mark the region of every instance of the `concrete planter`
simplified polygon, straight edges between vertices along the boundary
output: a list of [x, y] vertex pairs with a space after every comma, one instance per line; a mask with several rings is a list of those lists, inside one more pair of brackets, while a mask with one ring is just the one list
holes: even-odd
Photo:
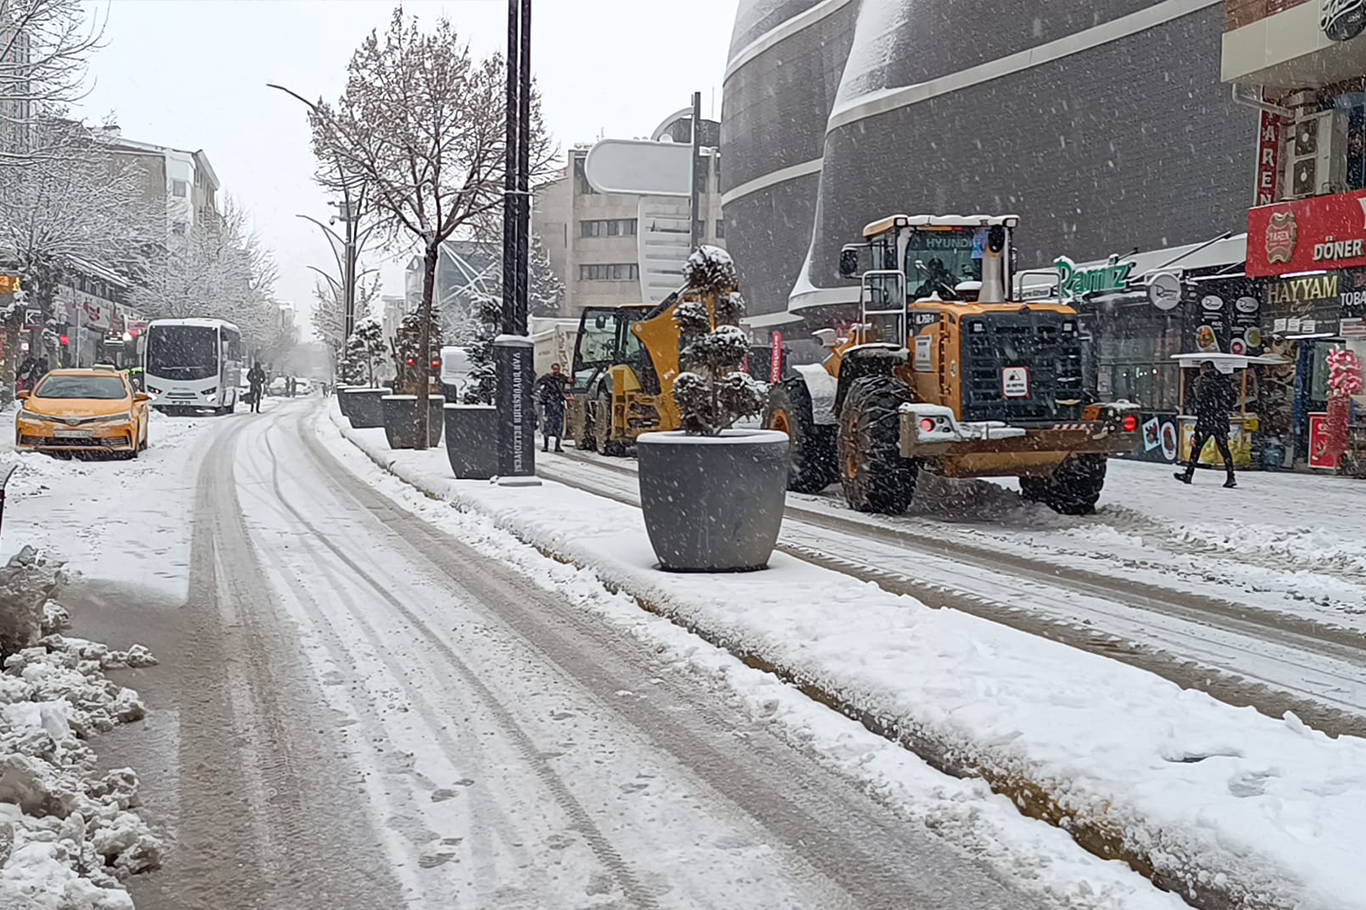
[[355, 387], [347, 385], [340, 385], [335, 388], [336, 398], [340, 412], [345, 417], [349, 417], [349, 401], [344, 393]]
[[353, 388], [345, 392], [347, 415], [353, 429], [378, 428], [384, 426], [384, 419], [382, 399], [390, 391], [383, 388]]
[[447, 455], [456, 479], [489, 479], [498, 475], [498, 413], [493, 405], [447, 404], [443, 407]]
[[[418, 400], [416, 395], [391, 395], [382, 397], [383, 423], [389, 445], [394, 449], [416, 449], [420, 436], [420, 428]], [[443, 400], [438, 396], [428, 396], [429, 429], [428, 446], [438, 445], [441, 441], [443, 426], [442, 410]]]
[[785, 433], [763, 430], [729, 430], [719, 437], [693, 437], [677, 432], [643, 434], [637, 441], [641, 503], [648, 535], [662, 570], [682, 572], [730, 572], [766, 568], [781, 527], [787, 485], [789, 440]]

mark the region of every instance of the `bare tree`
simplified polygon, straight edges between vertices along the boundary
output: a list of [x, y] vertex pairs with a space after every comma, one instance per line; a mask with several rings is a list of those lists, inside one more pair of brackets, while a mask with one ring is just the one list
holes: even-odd
[[272, 294], [278, 271], [274, 259], [251, 228], [246, 212], [229, 197], [225, 201], [222, 213], [197, 222], [182, 233], [171, 231], [159, 256], [148, 266], [134, 295], [136, 306], [156, 318], [212, 317], [226, 319], [238, 325], [248, 343], [259, 351], [271, 349], [281, 343], [280, 306]]
[[[333, 282], [316, 281], [314, 289], [314, 299], [312, 311], [312, 321], [315, 337], [328, 346], [333, 355], [334, 365], [339, 362], [346, 349], [346, 328], [345, 299], [341, 289]], [[357, 323], [371, 315], [375, 300], [380, 296], [380, 277], [374, 274], [369, 281], [362, 279], [356, 284], [355, 319]]]
[[[359, 178], [367, 187], [379, 227], [395, 242], [418, 240], [423, 250], [424, 273], [421, 310], [423, 333], [418, 349], [428, 349], [436, 268], [441, 244], [464, 228], [474, 228], [497, 215], [503, 201], [506, 64], [500, 56], [475, 60], [447, 18], [438, 19], [432, 31], [426, 32], [396, 7], [386, 32], [372, 32], [352, 55], [345, 92], [335, 105], [319, 101], [310, 116], [320, 184], [339, 191], [341, 180]], [[531, 115], [531, 173], [546, 172], [550, 163], [550, 147], [542, 126], [538, 94], [533, 96]], [[425, 447], [428, 385], [419, 390], [420, 444]]]
[[65, 156], [66, 150], [61, 141], [71, 137], [33, 129], [34, 123], [61, 111], [84, 96], [88, 59], [101, 46], [104, 22], [98, 14], [87, 20], [87, 5], [80, 0], [0, 0], [0, 168]]
[[165, 236], [165, 213], [162, 206], [143, 197], [144, 173], [136, 166], [108, 155], [81, 125], [52, 118], [32, 125], [47, 146], [66, 148], [65, 156], [35, 159], [22, 168], [0, 167], [0, 258], [15, 266], [28, 293], [28, 302], [38, 306], [46, 323], [52, 321], [58, 284], [74, 269], [93, 263], [132, 275], [139, 273]]

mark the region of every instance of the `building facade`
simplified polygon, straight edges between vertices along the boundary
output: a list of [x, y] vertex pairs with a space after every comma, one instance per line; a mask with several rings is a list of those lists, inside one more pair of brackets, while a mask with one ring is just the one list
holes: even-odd
[[1247, 215], [1247, 275], [1260, 280], [1261, 329], [1270, 352], [1282, 359], [1284, 366], [1266, 369], [1264, 423], [1294, 461], [1318, 470], [1342, 469], [1366, 477], [1366, 398], [1360, 394], [1366, 349], [1366, 33], [1366, 5], [1338, 0], [1225, 0], [1221, 75], [1260, 107], [1258, 125], [1249, 135], [1258, 147], [1255, 199]]
[[[686, 196], [660, 196], [598, 191], [589, 180], [585, 165], [592, 147], [580, 146], [570, 150], [563, 172], [534, 192], [532, 229], [540, 238], [553, 270], [566, 288], [559, 310], [565, 317], [577, 317], [585, 307], [625, 305], [659, 301], [682, 285], [682, 265], [691, 250], [690, 203]], [[707, 170], [698, 207], [705, 213], [698, 231], [704, 243], [726, 246], [726, 227], [722, 219], [720, 192], [720, 159], [715, 146], [720, 124], [703, 120], [703, 154]], [[666, 119], [652, 134], [653, 142], [691, 143], [691, 112], [679, 112]]]
[[1243, 224], [1254, 166], [1256, 112], [1234, 102], [1220, 79], [1222, 5], [1188, 0], [1102, 0], [1081, 4], [1026, 0], [977, 0], [946, 5], [918, 0], [740, 0], [725, 78], [721, 146], [726, 162], [721, 184], [728, 239], [757, 326], [803, 316], [819, 324], [847, 319], [858, 289], [838, 276], [840, 247], [860, 239], [863, 225], [890, 213], [1016, 213], [1023, 219], [1017, 237], [1022, 268], [1044, 266], [1063, 253], [1079, 261], [1206, 240]]
[[144, 176], [144, 197], [150, 201], [165, 201], [169, 230], [182, 233], [217, 216], [217, 195], [221, 185], [204, 150], [188, 151], [124, 138], [117, 126], [102, 129], [100, 138], [117, 164], [135, 165], [141, 168]]

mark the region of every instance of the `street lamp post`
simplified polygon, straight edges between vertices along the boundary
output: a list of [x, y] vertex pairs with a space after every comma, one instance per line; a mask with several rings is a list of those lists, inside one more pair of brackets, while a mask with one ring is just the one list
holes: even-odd
[[528, 266], [530, 199], [529, 195], [531, 0], [508, 0], [508, 33], [505, 166], [503, 223], [503, 299], [499, 334], [494, 343], [498, 379], [499, 443], [499, 481], [506, 485], [532, 485], [539, 482], [535, 479], [534, 413], [532, 404], [533, 364], [533, 344], [528, 336]]
[[[335, 204], [345, 227], [345, 239], [340, 238], [318, 220], [302, 215], [298, 216], [314, 223], [344, 250], [344, 261], [339, 258], [338, 265], [342, 278], [341, 284], [344, 314], [344, 342], [354, 333], [357, 276], [356, 269], [360, 249], [369, 235], [369, 231], [360, 232], [359, 222], [364, 206], [365, 188], [363, 184], [353, 192], [351, 181], [347, 179], [340, 159], [333, 158], [343, 200]], [[317, 106], [302, 96], [283, 86], [267, 83], [267, 87], [282, 91], [304, 104], [316, 114]], [[336, 246], [332, 250], [336, 258]]]

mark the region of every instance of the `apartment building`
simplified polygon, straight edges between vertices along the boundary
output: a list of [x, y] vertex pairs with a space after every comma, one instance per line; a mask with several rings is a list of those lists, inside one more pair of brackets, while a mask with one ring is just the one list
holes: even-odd
[[[535, 190], [531, 227], [541, 238], [552, 267], [566, 287], [560, 314], [574, 318], [587, 306], [613, 306], [659, 301], [682, 285], [682, 267], [690, 250], [689, 199], [685, 196], [657, 196], [599, 191], [590, 181], [584, 166], [592, 146], [581, 145], [569, 150], [566, 166], [557, 177]], [[703, 154], [707, 171], [700, 208], [705, 214], [699, 231], [704, 243], [726, 246], [719, 191], [720, 159], [716, 149], [720, 124], [702, 120]], [[650, 137], [655, 142], [691, 143], [691, 110], [678, 112], [665, 120]]]

